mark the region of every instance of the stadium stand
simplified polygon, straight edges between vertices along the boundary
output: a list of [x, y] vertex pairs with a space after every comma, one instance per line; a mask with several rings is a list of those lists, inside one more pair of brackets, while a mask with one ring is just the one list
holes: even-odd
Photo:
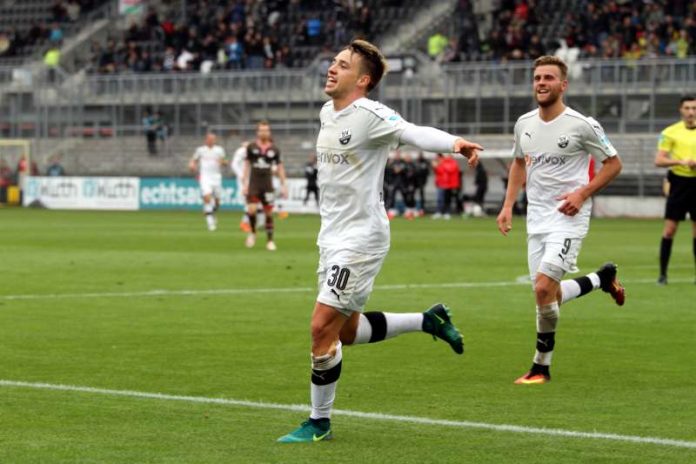
[[60, 45], [66, 37], [72, 36], [85, 25], [90, 13], [108, 2], [108, 0], [6, 0], [0, 4], [0, 65], [17, 65], [31, 59], [36, 59], [49, 45], [56, 44]]
[[185, 14], [175, 9], [163, 14], [151, 6], [142, 21], [131, 23], [121, 37], [109, 39], [106, 43], [93, 43], [91, 70], [98, 73], [193, 71], [306, 67], [320, 52], [334, 49], [354, 37], [362, 37], [372, 40], [387, 32], [396, 24], [411, 16], [419, 7], [416, 0], [354, 2], [347, 0], [298, 1], [260, 0], [246, 2], [195, 0], [186, 2]]
[[[629, 60], [662, 56], [683, 58], [696, 54], [696, 3], [687, 1], [620, 1], [572, 0], [568, 1], [552, 0], [500, 0], [498, 6], [477, 17], [471, 0], [459, 0], [457, 11], [448, 27], [453, 40], [451, 46], [439, 58], [445, 62], [490, 60], [501, 61], [533, 59], [560, 46], [578, 49], [580, 58], [623, 58]], [[478, 40], [478, 23], [491, 25], [484, 33], [482, 40]]]

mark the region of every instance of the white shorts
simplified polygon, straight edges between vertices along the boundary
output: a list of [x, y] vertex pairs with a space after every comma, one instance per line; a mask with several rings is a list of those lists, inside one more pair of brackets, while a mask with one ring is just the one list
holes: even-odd
[[557, 281], [561, 281], [566, 272], [573, 273], [579, 271], [576, 265], [582, 242], [582, 238], [574, 237], [570, 234], [566, 233], [548, 233], [544, 234], [532, 234], [528, 236], [528, 262], [530, 275], [532, 284], [534, 284], [537, 273], [541, 273]]
[[202, 196], [211, 195], [217, 198], [221, 198], [222, 190], [222, 185], [221, 181], [210, 180], [206, 179], [202, 179], [199, 181]]
[[327, 249], [320, 249], [319, 265], [317, 270], [319, 291], [317, 301], [326, 305], [333, 307], [348, 317], [354, 312], [362, 312], [373, 288], [374, 281], [380, 270], [388, 251], [373, 254], [369, 254], [343, 249]]

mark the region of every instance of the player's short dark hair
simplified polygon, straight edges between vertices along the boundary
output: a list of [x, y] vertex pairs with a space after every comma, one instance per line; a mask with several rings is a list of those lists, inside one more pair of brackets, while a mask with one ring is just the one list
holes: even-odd
[[256, 126], [257, 130], [260, 126], [269, 126], [270, 128], [270, 124], [269, 121], [264, 119], [257, 122]]
[[691, 94], [687, 94], [689, 95], [685, 95], [680, 98], [680, 108], [683, 103], [688, 101], [692, 101], [696, 100], [696, 96], [695, 96]]
[[545, 55], [538, 58], [534, 61], [534, 69], [540, 66], [549, 65], [553, 65], [558, 67], [560, 71], [562, 80], [567, 79], [568, 67], [566, 63], [560, 58], [555, 56]]
[[354, 39], [346, 48], [353, 53], [357, 53], [362, 59], [362, 65], [363, 70], [371, 78], [367, 88], [368, 93], [377, 86], [387, 71], [387, 66], [386, 59], [377, 46], [365, 40], [359, 39]]

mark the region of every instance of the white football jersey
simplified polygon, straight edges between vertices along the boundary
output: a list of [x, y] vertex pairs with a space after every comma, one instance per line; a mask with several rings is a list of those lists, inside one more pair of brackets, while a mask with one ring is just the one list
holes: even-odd
[[247, 150], [246, 146], [240, 146], [235, 152], [231, 164], [231, 168], [238, 180], [242, 178], [244, 174], [244, 164], [247, 154]]
[[571, 192], [589, 183], [589, 154], [602, 161], [609, 157], [617, 156], [617, 152], [606, 136], [600, 124], [592, 118], [587, 117], [567, 107], [558, 117], [546, 123], [540, 118], [538, 109], [525, 114], [518, 119], [514, 129], [513, 157], [524, 158], [526, 163], [526, 188], [528, 201], [527, 216], [527, 234], [558, 232], [566, 232], [581, 239], [588, 233], [591, 210], [591, 199], [587, 200], [575, 216], [567, 216], [557, 210], [564, 201], [555, 199], [563, 194]]
[[390, 243], [389, 223], [382, 198], [384, 173], [389, 151], [398, 146], [400, 137], [404, 129], [409, 126], [396, 112], [378, 102], [364, 98], [360, 98], [341, 111], [335, 111], [331, 101], [327, 102], [320, 111], [321, 128], [317, 140], [318, 183], [320, 190], [321, 227], [317, 242], [320, 247], [348, 249], [364, 252], [380, 252], [388, 250]]
[[222, 180], [222, 167], [221, 163], [226, 155], [224, 149], [218, 145], [211, 147], [204, 145], [197, 148], [194, 154], [193, 159], [199, 162], [199, 169], [200, 179], [203, 180], [213, 181]]

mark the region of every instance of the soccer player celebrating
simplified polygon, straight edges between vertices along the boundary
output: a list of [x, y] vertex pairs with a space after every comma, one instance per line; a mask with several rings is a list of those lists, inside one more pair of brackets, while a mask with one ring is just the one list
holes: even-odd
[[189, 162], [189, 169], [193, 172], [198, 172], [199, 183], [204, 203], [204, 211], [209, 231], [215, 231], [217, 227], [217, 221], [215, 214], [220, 204], [220, 198], [222, 190], [222, 166], [227, 165], [226, 155], [224, 149], [220, 146], [216, 144], [216, 135], [212, 133], [206, 133], [204, 145], [197, 148]]
[[250, 229], [246, 239], [246, 245], [249, 249], [255, 245], [256, 233], [257, 205], [261, 202], [265, 216], [265, 227], [267, 235], [267, 241], [266, 248], [270, 251], [275, 251], [277, 248], [273, 240], [274, 227], [272, 214], [274, 198], [273, 176], [275, 171], [281, 181], [281, 195], [286, 198], [287, 194], [286, 178], [284, 168], [280, 158], [280, 150], [273, 144], [271, 129], [267, 121], [262, 121], [257, 124], [257, 139], [248, 145], [243, 178], [244, 185], [243, 192], [247, 200], [247, 213]]
[[448, 308], [438, 303], [425, 312], [408, 313], [362, 312], [390, 245], [389, 223], [382, 197], [382, 184], [389, 151], [401, 144], [409, 144], [428, 151], [462, 153], [472, 166], [476, 165], [481, 146], [433, 128], [416, 126], [405, 121], [395, 112], [378, 102], [367, 99], [366, 95], [377, 86], [386, 70], [386, 62], [380, 50], [371, 43], [356, 39], [335, 56], [329, 68], [324, 90], [331, 98], [320, 111], [321, 128], [317, 139], [317, 154], [319, 173], [321, 229], [318, 236], [319, 256], [318, 278], [319, 290], [311, 320], [311, 415], [301, 426], [278, 440], [285, 443], [314, 442], [331, 438], [330, 417], [342, 364], [342, 346], [377, 342], [408, 332], [425, 332], [445, 340], [457, 354], [463, 352], [462, 336], [451, 322]]
[[[527, 222], [528, 244], [528, 264], [536, 298], [537, 337], [535, 354], [531, 371], [516, 380], [516, 384], [542, 384], [550, 381], [550, 367], [559, 315], [559, 305], [599, 288], [611, 295], [619, 306], [624, 303], [624, 290], [616, 278], [617, 266], [608, 262], [596, 272], [571, 280], [562, 280], [566, 272], [577, 272], [576, 263], [582, 241], [588, 231], [591, 209], [591, 197], [619, 174], [622, 165], [615, 149], [609, 141], [598, 122], [571, 109], [564, 104], [563, 96], [568, 86], [566, 64], [557, 57], [543, 56], [534, 61], [533, 90], [538, 108], [520, 117], [515, 125], [513, 156], [504, 204], [497, 218], [497, 226], [504, 236], [512, 230], [512, 210], [519, 190], [526, 180], [528, 201]], [[592, 181], [588, 179], [589, 153], [601, 156], [603, 165]]]
[[665, 212], [665, 221], [660, 250], [660, 275], [657, 283], [663, 285], [667, 284], [667, 272], [673, 241], [679, 222], [684, 220], [688, 211], [692, 222], [694, 260], [696, 265], [696, 97], [692, 96], [681, 97], [680, 106], [681, 120], [662, 131], [658, 144], [658, 150], [655, 160], [656, 167], [669, 167], [668, 179], [670, 187]]

